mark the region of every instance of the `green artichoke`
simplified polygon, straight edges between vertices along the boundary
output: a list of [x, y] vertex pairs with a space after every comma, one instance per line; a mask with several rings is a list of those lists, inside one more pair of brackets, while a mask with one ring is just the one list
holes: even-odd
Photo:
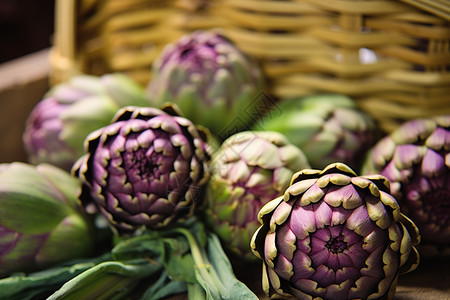
[[224, 142], [214, 157], [211, 168], [211, 178], [206, 188], [206, 197], [208, 204], [206, 212], [206, 221], [223, 242], [225, 248], [237, 257], [247, 260], [256, 260], [249, 247], [252, 235], [259, 226], [257, 215], [261, 207], [269, 201], [282, 194], [287, 187], [293, 174], [299, 170], [310, 167], [301, 150], [289, 143], [283, 135], [275, 132], [254, 132], [246, 131], [231, 136]]
[[254, 254], [263, 261], [263, 290], [270, 295], [295, 296], [301, 299], [380, 299], [392, 298], [395, 292], [398, 275], [413, 270], [418, 264], [419, 256], [415, 246], [419, 241], [420, 236], [414, 223], [401, 213], [397, 201], [390, 195], [388, 179], [380, 175], [366, 176], [358, 176], [347, 166], [341, 163], [334, 163], [321, 170], [303, 170], [295, 174], [285, 194], [267, 203], [261, 210], [258, 217], [262, 224], [252, 237], [251, 246]]
[[432, 249], [436, 246], [444, 248], [450, 246], [450, 115], [412, 120], [405, 123], [392, 133], [381, 140], [371, 149], [363, 166], [362, 173], [367, 174], [379, 173], [385, 176], [391, 183], [391, 193], [399, 201], [402, 212], [410, 216], [420, 229], [423, 241], [422, 245], [428, 244]]
[[358, 109], [354, 101], [346, 96], [326, 94], [282, 100], [277, 105], [277, 110], [284, 112], [276, 116], [270, 115], [260, 120], [252, 129], [257, 130], [267, 130], [280, 132], [286, 136], [291, 143], [299, 147], [304, 153], [313, 168], [321, 169], [331, 163], [338, 162], [344, 163], [355, 169], [359, 169], [364, 154], [374, 143], [376, 139], [376, 125], [370, 116]]
[[260, 99], [259, 94], [262, 90], [262, 73], [256, 63], [248, 58], [232, 43], [217, 31], [196, 31], [180, 38], [176, 43], [167, 45], [152, 66], [152, 78], [147, 87], [147, 95], [154, 106], [158, 107], [165, 102], [172, 102], [178, 105], [185, 117], [208, 128], [215, 135], [223, 139], [235, 132], [243, 130], [252, 120]]
[[111, 124], [95, 131], [88, 136], [85, 143], [87, 153], [74, 164], [73, 173], [83, 181], [83, 188], [80, 198], [87, 208], [95, 207], [105, 216], [118, 234], [132, 233], [141, 227], [160, 228], [180, 219], [184, 219], [193, 213], [196, 207], [202, 200], [202, 187], [209, 178], [209, 151], [203, 135], [188, 119], [178, 116], [170, 106], [163, 110], [150, 107], [125, 107], [118, 111]]
[[81, 182], [64, 171], [51, 165], [45, 164], [34, 166], [23, 163], [0, 164], [0, 277], [19, 271], [27, 272], [48, 267], [57, 263], [90, 255], [94, 249], [94, 238], [93, 225], [84, 212], [76, 196], [81, 186]]
[[70, 81], [59, 84], [52, 88], [38, 104], [34, 107], [27, 120], [23, 139], [30, 163], [36, 164], [41, 163], [49, 163], [70, 171], [74, 162], [84, 153], [83, 142], [89, 133], [110, 123], [112, 118], [118, 109], [127, 105], [144, 106], [150, 106], [149, 102], [146, 98], [144, 90], [123, 74], [107, 74], [100, 77], [85, 75], [74, 76]]

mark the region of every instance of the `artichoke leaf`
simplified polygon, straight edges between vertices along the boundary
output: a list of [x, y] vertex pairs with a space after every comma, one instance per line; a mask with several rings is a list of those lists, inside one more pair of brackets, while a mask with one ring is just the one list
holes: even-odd
[[157, 272], [160, 270], [160, 266], [145, 261], [139, 264], [131, 264], [126, 261], [105, 261], [85, 271], [67, 282], [57, 291], [50, 296], [47, 300], [55, 300], [63, 299], [68, 300], [83, 299], [87, 300], [110, 299], [119, 299], [132, 292], [133, 288], [140, 282], [140, 280]]
[[100, 257], [74, 261], [41, 271], [32, 273], [26, 276], [22, 273], [14, 274], [6, 278], [0, 279], [1, 300], [17, 299], [26, 300], [36, 299], [36, 297], [42, 294], [48, 294], [57, 290], [64, 282], [68, 281], [88, 269], [109, 258], [109, 253]]
[[145, 97], [145, 92], [136, 82], [132, 80], [127, 76], [119, 73], [107, 75], [101, 77], [100, 79], [107, 93], [114, 101], [118, 107], [122, 107], [132, 105], [145, 107], [150, 105], [150, 101]]
[[258, 297], [243, 283], [236, 278], [233, 272], [231, 264], [224, 251], [217, 236], [213, 234], [211, 234], [208, 239], [208, 256], [214, 269], [217, 270], [217, 274], [220, 279], [225, 286], [230, 295], [229, 299], [240, 299], [244, 300], [251, 299], [258, 299]]

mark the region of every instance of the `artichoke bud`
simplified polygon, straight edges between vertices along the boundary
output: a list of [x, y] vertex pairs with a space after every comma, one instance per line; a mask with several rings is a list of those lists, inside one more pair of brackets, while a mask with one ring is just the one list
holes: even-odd
[[400, 212], [398, 203], [389, 192], [389, 182], [379, 174], [371, 176], [359, 176], [347, 165], [340, 163], [334, 163], [321, 170], [312, 170], [306, 169], [298, 172], [292, 178], [291, 184], [284, 194], [263, 206], [259, 213], [260, 227], [254, 234], [251, 241], [252, 252], [263, 261], [263, 288], [269, 296], [288, 295], [303, 299], [392, 299], [395, 292], [398, 275], [414, 270], [418, 265], [419, 257], [416, 247], [420, 240], [419, 232], [415, 224]]
[[107, 74], [100, 77], [88, 75], [75, 76], [67, 82], [57, 85], [48, 91], [44, 98], [32, 110], [27, 120], [23, 140], [28, 156], [29, 162], [34, 164], [45, 163], [50, 163], [69, 171], [72, 167], [74, 162], [84, 153], [83, 142], [89, 133], [110, 123], [112, 118], [118, 109], [127, 105], [148, 106], [149, 102], [145, 97], [144, 90], [123, 74], [118, 73], [114, 74]]
[[153, 105], [159, 107], [165, 102], [174, 102], [179, 106], [185, 117], [210, 129], [214, 135], [225, 138], [227, 132], [235, 132], [248, 126], [254, 117], [256, 107], [261, 99], [258, 96], [262, 89], [262, 73], [256, 63], [244, 54], [222, 34], [217, 29], [208, 31], [196, 31], [182, 37], [174, 43], [167, 45], [152, 65], [152, 78], [147, 87], [147, 94]]
[[298, 98], [285, 99], [277, 104], [277, 109], [284, 112], [278, 116], [268, 115], [253, 126], [253, 130], [267, 130], [280, 132], [286, 136], [290, 142], [302, 150], [313, 168], [322, 168], [334, 162], [342, 162], [355, 169], [359, 168], [363, 158], [363, 154], [373, 145], [377, 137], [376, 126], [372, 118], [357, 107], [356, 103], [349, 97], [342, 95], [325, 94]]
[[439, 248], [446, 250], [450, 244], [450, 181], [450, 115], [432, 117], [412, 120], [405, 123], [379, 141], [369, 152], [362, 168], [362, 174], [371, 174], [378, 173], [383, 175], [390, 181], [391, 192], [400, 203], [401, 211], [410, 217], [419, 228], [423, 241], [421, 248], [425, 247], [433, 251]]
[[294, 173], [310, 166], [301, 150], [289, 143], [284, 136], [276, 132], [257, 132], [245, 131], [233, 135], [225, 141], [214, 156], [211, 164], [212, 174], [206, 189], [207, 206], [206, 217], [207, 222], [222, 241], [225, 248], [235, 256], [245, 260], [255, 260], [249, 247], [250, 240], [253, 233], [259, 225], [257, 214], [262, 206], [275, 197], [281, 195], [288, 186], [290, 179]]
[[210, 158], [209, 147], [201, 134], [191, 121], [176, 114], [176, 109], [167, 107], [163, 110], [150, 107], [140, 107], [131, 106], [120, 109], [114, 117], [112, 123], [91, 133], [85, 141], [86, 153], [74, 164], [73, 173], [83, 181], [81, 200], [86, 207], [94, 207], [106, 217], [113, 229], [119, 234], [129, 234], [142, 227], [153, 228], [160, 228], [177, 221], [181, 221], [191, 215], [202, 202], [203, 186], [209, 178], [208, 162]]
[[51, 165], [43, 164], [36, 166], [16, 162], [1, 165], [0, 174], [0, 276], [6, 276], [13, 272], [27, 272], [45, 268], [58, 263], [77, 258], [85, 257], [93, 253], [94, 248], [93, 225], [84, 212], [76, 196], [79, 191], [81, 182], [64, 171]]

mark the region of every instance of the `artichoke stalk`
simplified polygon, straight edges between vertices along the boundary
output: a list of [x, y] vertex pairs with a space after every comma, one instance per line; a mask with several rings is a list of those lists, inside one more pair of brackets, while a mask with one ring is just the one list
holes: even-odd
[[155, 228], [165, 226], [177, 220], [186, 218], [193, 213], [198, 204], [201, 204], [202, 187], [209, 178], [208, 162], [209, 156], [208, 147], [202, 134], [192, 122], [185, 118], [178, 116], [172, 107], [166, 107], [165, 111], [149, 107], [125, 107], [118, 111], [111, 124], [95, 131], [89, 135], [85, 142], [87, 153], [74, 164], [73, 173], [83, 181], [82, 193], [80, 197], [86, 208], [95, 207], [104, 215], [119, 234], [131, 233], [142, 227]]
[[159, 107], [163, 103], [168, 101], [177, 104], [185, 117], [208, 128], [215, 135], [224, 140], [230, 132], [242, 131], [253, 120], [260, 98], [258, 96], [262, 89], [263, 82], [261, 71], [254, 61], [245, 55], [219, 31], [212, 30], [210, 31], [196, 31], [182, 37], [174, 43], [167, 45], [152, 66], [152, 78], [147, 87], [147, 95], [153, 106]]
[[380, 173], [391, 181], [391, 192], [399, 202], [402, 212], [410, 216], [420, 229], [423, 241], [421, 245], [433, 250], [433, 248], [447, 248], [450, 244], [450, 115], [412, 120], [405, 123], [392, 133], [381, 140], [370, 150], [362, 170], [363, 174]]
[[81, 186], [81, 182], [66, 172], [52, 165], [44, 164], [34, 166], [19, 162], [0, 164], [0, 277], [5, 276], [13, 272], [27, 272], [45, 268], [67, 260], [85, 257], [93, 253], [94, 247], [94, 238], [93, 225], [84, 212], [76, 196]]
[[280, 101], [276, 108], [284, 113], [277, 116], [269, 115], [258, 122], [253, 126], [253, 130], [263, 130], [276, 131], [285, 135], [290, 142], [302, 150], [313, 168], [321, 169], [334, 162], [342, 162], [354, 169], [359, 169], [362, 162], [364, 153], [374, 144], [377, 135], [375, 123], [369, 115], [360, 110], [352, 99], [343, 95], [326, 94], [322, 95], [315, 95], [302, 98], [293, 98]]
[[70, 171], [75, 161], [84, 153], [83, 142], [89, 133], [110, 123], [112, 118], [118, 109], [127, 105], [144, 106], [149, 106], [149, 102], [146, 98], [143, 89], [125, 75], [117, 73], [115, 74], [107, 74], [100, 77], [85, 75], [75, 76], [67, 82], [62, 83], [49, 90], [42, 100], [33, 108], [27, 120], [23, 140], [29, 162], [33, 164], [44, 163], [49, 163]]
[[401, 213], [397, 202], [390, 193], [388, 180], [381, 175], [359, 176], [344, 163], [331, 164], [321, 171], [305, 169], [295, 174], [285, 194], [267, 203], [260, 211], [258, 217], [262, 224], [252, 237], [251, 246], [254, 254], [263, 261], [263, 289], [267, 294], [286, 296], [293, 295], [300, 299], [381, 299], [392, 298], [395, 292], [398, 275], [413, 270], [418, 264], [419, 256], [415, 246], [419, 241], [420, 236], [414, 223]]
[[283, 135], [275, 132], [253, 132], [247, 131], [234, 134], [226, 140], [215, 155], [212, 164], [211, 171], [212, 175], [206, 189], [206, 195], [208, 207], [205, 215], [207, 222], [222, 241], [225, 248], [237, 257], [246, 260], [256, 260], [249, 247], [252, 234], [259, 226], [257, 215], [261, 207], [269, 201], [282, 194], [287, 187], [293, 174], [299, 170], [310, 167], [301, 150], [289, 143]]

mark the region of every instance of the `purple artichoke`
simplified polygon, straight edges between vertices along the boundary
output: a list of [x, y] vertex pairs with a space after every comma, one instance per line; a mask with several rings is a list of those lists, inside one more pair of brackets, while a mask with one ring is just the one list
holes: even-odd
[[398, 275], [413, 270], [418, 264], [419, 256], [414, 246], [419, 242], [419, 235], [414, 223], [401, 213], [395, 198], [390, 195], [388, 180], [380, 175], [358, 177], [350, 168], [340, 162], [327, 166], [323, 171], [315, 170], [304, 170], [295, 174], [285, 194], [267, 203], [261, 210], [258, 217], [262, 224], [252, 237], [251, 246], [254, 254], [263, 260], [263, 290], [270, 295], [293, 295], [301, 299], [378, 299], [393, 298]]
[[154, 106], [158, 106], [167, 101], [177, 104], [185, 117], [210, 129], [213, 134], [225, 138], [224, 128], [233, 133], [248, 125], [252, 119], [260, 99], [258, 95], [262, 89], [262, 73], [258, 66], [244, 54], [221, 33], [212, 30], [210, 31], [196, 31], [182, 37], [174, 43], [166, 46], [157, 60], [153, 63], [152, 78], [147, 88], [148, 96]]
[[360, 110], [352, 99], [344, 95], [330, 94], [325, 94], [298, 98], [286, 99], [277, 104], [277, 109], [284, 112], [278, 116], [269, 115], [258, 122], [252, 129], [257, 130], [267, 130], [280, 132], [285, 135], [292, 144], [300, 148], [306, 156], [312, 167], [321, 169], [334, 162], [342, 162], [357, 170], [362, 162], [364, 154], [375, 142], [377, 133], [374, 121], [369, 115]]
[[148, 106], [149, 102], [145, 97], [143, 89], [123, 74], [108, 74], [100, 77], [85, 75], [74, 76], [70, 81], [57, 85], [50, 90], [45, 96], [34, 108], [28, 117], [23, 138], [25, 148], [28, 154], [29, 161], [34, 164], [43, 163], [49, 163], [60, 167], [68, 171], [72, 168], [73, 163], [84, 153], [83, 142], [89, 133], [110, 123], [112, 118], [118, 109], [127, 105]]
[[118, 111], [111, 124], [90, 134], [86, 140], [87, 153], [74, 165], [74, 173], [83, 181], [83, 190], [81, 199], [85, 205], [94, 204], [119, 233], [129, 233], [143, 226], [150, 228], [160, 227], [191, 215], [200, 200], [201, 188], [209, 178], [208, 167], [208, 147], [200, 133], [190, 120], [178, 116], [170, 107], [164, 111], [154, 108], [126, 107]]
[[94, 227], [83, 210], [76, 196], [81, 186], [81, 182], [66, 172], [52, 165], [44, 164], [34, 166], [19, 162], [0, 164], [0, 278], [13, 272], [27, 272], [45, 268], [58, 263], [73, 259], [85, 257], [93, 253], [94, 247]]
[[378, 173], [384, 175], [391, 183], [391, 193], [399, 202], [402, 212], [410, 216], [420, 229], [424, 245], [427, 244], [435, 246], [450, 246], [450, 115], [431, 118], [413, 120], [405, 123], [396, 130], [378, 142], [370, 152], [363, 166], [362, 174], [369, 174]]
[[274, 198], [282, 194], [287, 187], [293, 174], [299, 170], [310, 167], [302, 151], [289, 143], [284, 136], [276, 132], [253, 132], [247, 131], [235, 134], [227, 139], [215, 155], [211, 169], [212, 175], [206, 189], [206, 195], [208, 206], [206, 215], [208, 223], [222, 241], [226, 249], [241, 259], [250, 260], [256, 260], [249, 246], [252, 235], [259, 226], [257, 215], [262, 206]]
[[36, 164], [46, 162], [51, 163], [66, 170], [70, 170], [77, 157], [76, 151], [67, 146], [59, 137], [63, 127], [62, 121], [59, 117], [68, 104], [61, 104], [54, 98], [50, 97], [42, 100], [35, 106], [27, 120], [26, 130], [23, 137], [25, 147], [30, 163]]

